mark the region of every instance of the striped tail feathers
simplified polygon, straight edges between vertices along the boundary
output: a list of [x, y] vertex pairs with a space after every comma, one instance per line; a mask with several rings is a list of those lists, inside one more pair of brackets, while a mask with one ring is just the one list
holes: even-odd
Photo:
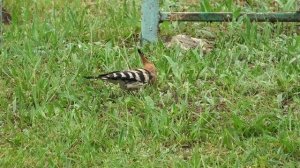
[[96, 76], [87, 76], [83, 78], [90, 79], [94, 79], [111, 80], [115, 80], [138, 81], [142, 82], [147, 83], [152, 79], [150, 72], [144, 69], [133, 69], [135, 70], [120, 71], [116, 71], [104, 74], [103, 74]]
[[100, 79], [104, 76], [100, 75], [98, 76], [84, 76], [85, 79], [96, 79], [94, 80], [99, 79]]
[[116, 84], [120, 84], [120, 86], [124, 89], [137, 89], [149, 83], [151, 83], [153, 76], [150, 72], [145, 69], [135, 69], [133, 70], [121, 71], [117, 71], [105, 74], [101, 74], [101, 75], [95, 77], [91, 76], [85, 77], [87, 79], [96, 79], [105, 80], [112, 83]]
[[109, 79], [106, 77], [108, 77], [112, 74], [121, 72], [119, 71], [113, 71], [113, 72], [102, 74], [101, 74], [97, 76], [84, 76], [85, 79], [91, 79], [100, 80], [98, 79], [103, 80]]
[[101, 75], [101, 79], [116, 80], [120, 80], [128, 82], [134, 82], [136, 81], [144, 83], [148, 83], [151, 78], [152, 78], [151, 73], [144, 69], [133, 69], [135, 70], [119, 71], [110, 73], [103, 75]]

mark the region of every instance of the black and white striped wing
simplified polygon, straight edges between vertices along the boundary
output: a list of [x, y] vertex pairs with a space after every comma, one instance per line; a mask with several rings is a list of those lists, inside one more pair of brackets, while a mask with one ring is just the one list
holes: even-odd
[[149, 71], [148, 71], [144, 69], [135, 69], [133, 70], [121, 71], [117, 71], [105, 74], [99, 75], [97, 78], [99, 79], [106, 80], [112, 83], [116, 84], [120, 84], [121, 87], [125, 89], [136, 89], [140, 88], [149, 82], [152, 78], [152, 76]]

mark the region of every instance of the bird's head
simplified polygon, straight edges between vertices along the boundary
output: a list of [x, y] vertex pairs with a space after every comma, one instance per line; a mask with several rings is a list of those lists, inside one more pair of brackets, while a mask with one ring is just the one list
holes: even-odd
[[139, 48], [138, 51], [138, 52], [141, 58], [144, 68], [145, 69], [149, 71], [153, 77], [152, 81], [155, 81], [156, 79], [156, 68], [154, 64], [150, 61], [149, 60]]

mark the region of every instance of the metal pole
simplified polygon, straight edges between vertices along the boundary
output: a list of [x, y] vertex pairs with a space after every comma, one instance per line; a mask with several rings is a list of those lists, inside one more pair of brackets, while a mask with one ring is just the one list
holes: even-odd
[[3, 24], [2, 19], [3, 15], [2, 17], [2, 0], [0, 0], [0, 46], [1, 48], [2, 38], [2, 28]]
[[160, 17], [159, 10], [159, 4], [158, 0], [143, 0], [142, 5], [142, 18], [141, 37], [141, 41], [142, 45], [146, 42], [156, 42], [158, 38], [158, 29]]
[[[161, 16], [160, 20], [163, 21], [189, 21], [210, 22], [229, 22], [233, 20], [234, 18], [232, 13], [230, 12], [177, 12], [161, 12]], [[250, 21], [263, 22], [300, 22], [300, 11], [296, 12], [285, 12], [277, 13], [273, 12], [265, 13], [241, 13], [237, 18], [244, 16], [249, 17]]]
[[2, 0], [0, 0], [0, 20], [1, 28], [0, 28], [2, 31]]

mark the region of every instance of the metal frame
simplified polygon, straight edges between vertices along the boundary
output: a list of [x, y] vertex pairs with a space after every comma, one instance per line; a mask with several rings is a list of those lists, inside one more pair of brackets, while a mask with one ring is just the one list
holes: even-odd
[[[158, 39], [159, 23], [165, 21], [187, 21], [210, 22], [231, 22], [234, 18], [232, 12], [161, 12], [159, 9], [159, 0], [142, 0], [142, 12], [141, 43], [150, 42], [156, 42]], [[250, 21], [263, 22], [300, 22], [300, 10], [295, 12], [277, 12], [255, 13], [242, 13], [235, 19], [239, 18], [243, 16], [249, 17]]]

